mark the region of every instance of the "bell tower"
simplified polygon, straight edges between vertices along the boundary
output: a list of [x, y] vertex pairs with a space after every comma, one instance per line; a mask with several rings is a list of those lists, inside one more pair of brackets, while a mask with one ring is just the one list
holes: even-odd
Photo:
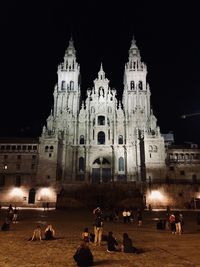
[[54, 115], [59, 116], [59, 114], [63, 112], [65, 110], [67, 110], [73, 114], [73, 115], [77, 115], [78, 111], [79, 111], [80, 101], [80, 67], [78, 63], [76, 61], [76, 50], [75, 50], [72, 38], [71, 38], [69, 42], [69, 44], [64, 56], [64, 61], [58, 67], [58, 72], [57, 70], [58, 78], [58, 82], [56, 86], [55, 85], [54, 96]]
[[147, 72], [147, 68], [145, 64], [141, 60], [140, 52], [136, 44], [134, 37], [133, 37], [129, 51], [129, 59], [125, 66], [124, 77], [124, 85], [123, 102], [124, 108], [126, 115], [133, 113], [137, 113], [138, 111], [143, 113], [147, 116], [146, 117], [150, 115], [150, 94], [149, 87], [146, 80]]

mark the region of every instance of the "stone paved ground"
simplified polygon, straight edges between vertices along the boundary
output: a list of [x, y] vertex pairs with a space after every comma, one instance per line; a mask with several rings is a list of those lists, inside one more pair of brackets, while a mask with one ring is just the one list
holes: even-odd
[[[56, 211], [54, 210], [46, 212], [39, 210], [21, 210], [18, 224], [12, 224], [11, 231], [7, 232], [0, 231], [0, 267], [71, 267], [76, 266], [72, 257], [80, 241], [80, 235], [84, 227], [88, 227], [92, 230], [93, 215], [88, 211]], [[104, 244], [100, 247], [96, 247], [90, 245], [95, 261], [95, 266], [110, 267], [119, 267], [123, 266], [132, 267], [189, 267], [200, 266], [200, 226], [199, 229], [195, 219], [196, 213], [193, 211], [185, 211], [183, 214], [185, 219], [184, 234], [180, 236], [172, 235], [168, 230], [162, 231], [156, 230], [156, 223], [155, 218], [164, 216], [163, 212], [144, 213], [144, 224], [140, 229], [137, 225], [136, 222], [130, 225], [125, 225], [121, 222], [116, 223], [106, 222], [104, 228], [104, 234], [112, 230], [120, 243], [121, 241], [123, 232], [127, 232], [132, 238], [136, 247], [144, 251], [139, 254], [125, 254], [121, 252], [116, 252], [111, 254], [106, 252], [106, 245]], [[32, 231], [37, 224], [41, 225], [44, 230], [46, 223], [52, 223], [56, 230], [57, 240], [50, 241], [34, 242], [27, 241], [32, 234]], [[1, 211], [0, 218], [1, 226], [5, 215], [5, 211]]]

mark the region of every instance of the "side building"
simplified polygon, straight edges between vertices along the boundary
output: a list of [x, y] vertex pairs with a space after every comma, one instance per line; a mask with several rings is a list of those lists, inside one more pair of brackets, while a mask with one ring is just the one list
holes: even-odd
[[18, 205], [24, 206], [29, 205], [36, 205], [41, 206], [45, 202], [49, 201], [55, 203], [56, 201], [56, 195], [53, 189], [51, 190], [47, 184], [43, 183], [36, 179], [37, 175], [39, 156], [39, 139], [27, 138], [1, 138], [0, 141], [0, 203], [2, 206], [11, 203]]

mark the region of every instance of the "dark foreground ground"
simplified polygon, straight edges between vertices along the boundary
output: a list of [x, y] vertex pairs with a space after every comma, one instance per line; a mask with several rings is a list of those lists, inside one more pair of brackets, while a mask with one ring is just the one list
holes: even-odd
[[[19, 222], [11, 225], [11, 229], [8, 233], [0, 231], [0, 267], [71, 267], [76, 266], [73, 260], [73, 255], [80, 242], [80, 236], [84, 227], [88, 227], [92, 232], [93, 216], [91, 211], [53, 210], [49, 211], [35, 210], [20, 210]], [[116, 223], [110, 222], [105, 222], [104, 227], [104, 234], [111, 230], [121, 244], [123, 232], [127, 232], [134, 241], [134, 245], [142, 251], [140, 254], [125, 254], [121, 252], [110, 253], [106, 252], [106, 243], [99, 247], [90, 246], [94, 256], [95, 266], [104, 267], [112, 266], [119, 267], [123, 266], [132, 267], [189, 267], [200, 266], [200, 227], [196, 222], [196, 211], [183, 211], [185, 222], [183, 235], [172, 235], [169, 230], [156, 230], [156, 218], [163, 217], [165, 212], [157, 211], [153, 211], [150, 215], [147, 210], [144, 214], [143, 226], [140, 229], [135, 222], [129, 225], [125, 225], [121, 222]], [[35, 226], [40, 224], [44, 230], [47, 223], [53, 224], [56, 230], [57, 239], [52, 241], [32, 242], [28, 241]], [[5, 215], [5, 210], [0, 211], [0, 220], [1, 226]]]

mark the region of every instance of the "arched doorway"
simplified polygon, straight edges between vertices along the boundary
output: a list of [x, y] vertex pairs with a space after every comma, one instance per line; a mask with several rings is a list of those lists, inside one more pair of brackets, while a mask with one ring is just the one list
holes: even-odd
[[92, 183], [98, 184], [101, 183], [107, 183], [111, 181], [111, 165], [109, 161], [105, 158], [102, 157], [98, 158], [93, 162], [92, 169]]
[[32, 187], [29, 191], [29, 195], [28, 202], [30, 204], [34, 204], [35, 202], [35, 198], [36, 190], [33, 188]]

